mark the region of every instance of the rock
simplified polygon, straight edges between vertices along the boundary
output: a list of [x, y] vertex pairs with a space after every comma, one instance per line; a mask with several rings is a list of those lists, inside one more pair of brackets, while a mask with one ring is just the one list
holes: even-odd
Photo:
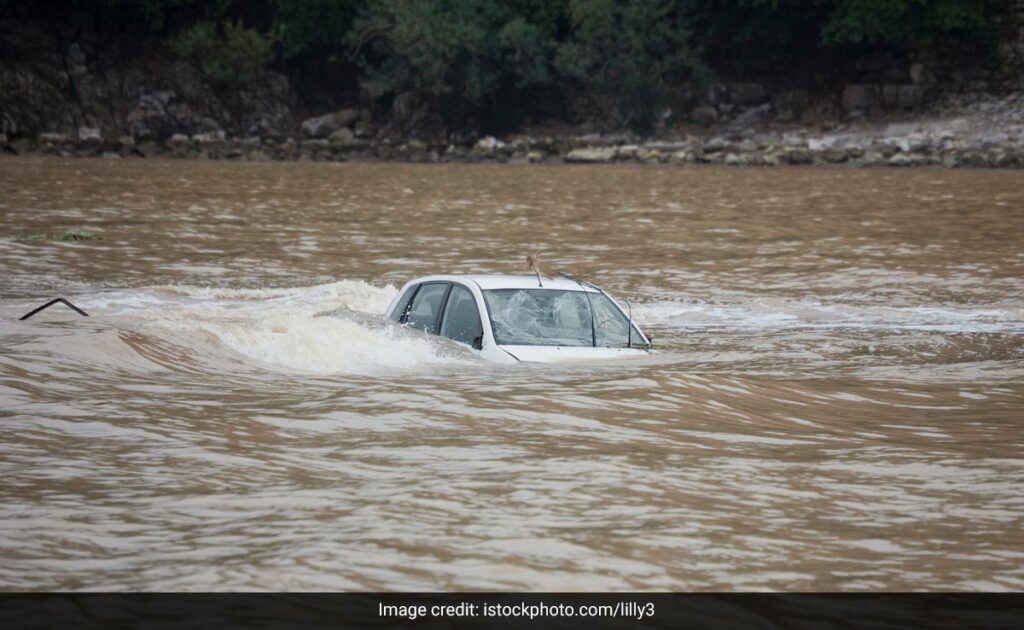
[[373, 124], [365, 120], [359, 120], [353, 128], [355, 137], [362, 139], [370, 138], [376, 135], [377, 129]]
[[887, 84], [882, 86], [881, 92], [882, 96], [882, 104], [887, 108], [892, 108], [898, 106], [898, 94], [900, 86], [893, 84]]
[[355, 132], [347, 127], [343, 127], [332, 132], [328, 137], [328, 142], [333, 146], [349, 146], [354, 144], [357, 142]]
[[177, 129], [186, 128], [185, 119], [191, 119], [191, 112], [187, 105], [179, 103], [175, 91], [160, 91], [141, 95], [136, 106], [128, 115], [126, 119], [130, 133], [135, 138], [142, 140], [157, 140], [167, 138], [173, 134]]
[[129, 149], [135, 147], [135, 140], [129, 135], [123, 135], [118, 138], [117, 144], [123, 149]]
[[916, 85], [922, 85], [934, 83], [934, 77], [925, 64], [918, 62], [910, 65], [909, 74], [911, 81]]
[[910, 165], [912, 161], [910, 157], [903, 153], [897, 153], [888, 159], [888, 165], [893, 167], [908, 166]]
[[734, 120], [730, 122], [730, 127], [736, 129], [749, 129], [759, 122], [767, 118], [772, 111], [773, 107], [769, 102], [755, 107], [750, 107], [738, 115]]
[[180, 133], [175, 133], [167, 141], [168, 145], [175, 147], [182, 147], [188, 145], [190, 142], [189, 138], [187, 135]]
[[475, 145], [475, 149], [479, 152], [486, 154], [494, 153], [498, 149], [504, 147], [504, 143], [500, 141], [493, 136], [485, 136], [487, 137], [480, 138]]
[[110, 151], [106, 151], [102, 153], [102, 158], [107, 159], [120, 159], [122, 156], [118, 153]]
[[877, 85], [867, 84], [853, 84], [845, 86], [842, 96], [842, 105], [844, 110], [848, 112], [865, 112], [873, 110], [878, 106], [880, 99], [879, 89]]
[[684, 150], [680, 150], [673, 153], [670, 158], [671, 163], [682, 164], [693, 162], [695, 159], [694, 155], [690, 151]]
[[842, 148], [829, 148], [822, 151], [821, 156], [824, 161], [828, 163], [834, 164], [846, 162], [850, 156], [847, 150]]
[[639, 150], [639, 146], [634, 144], [628, 144], [617, 147], [616, 152], [616, 157], [620, 160], [628, 160], [636, 158]]
[[100, 129], [95, 127], [79, 127], [77, 133], [78, 143], [83, 146], [94, 147], [101, 145], [103, 141]]
[[596, 163], [611, 162], [615, 158], [617, 150], [615, 147], [605, 147], [603, 148], [580, 148], [571, 150], [566, 156], [566, 161], [572, 163]]
[[899, 85], [898, 90], [897, 103], [899, 107], [906, 110], [915, 109], [922, 105], [924, 93], [923, 88], [917, 85]]
[[813, 154], [808, 149], [790, 148], [783, 156], [787, 163], [795, 165], [799, 165], [812, 164], [814, 160]]
[[690, 113], [690, 119], [696, 124], [703, 126], [709, 126], [718, 121], [718, 111], [713, 107], [704, 105], [693, 108]]
[[63, 133], [51, 132], [46, 132], [39, 135], [38, 141], [43, 144], [65, 144], [68, 140], [67, 135]]
[[223, 143], [226, 139], [226, 133], [222, 130], [217, 130], [219, 131], [195, 134], [190, 138], [198, 145], [215, 145]]
[[727, 144], [724, 138], [720, 136], [716, 136], [703, 143], [702, 150], [706, 153], [714, 153], [723, 150], [727, 145]]
[[544, 155], [539, 151], [529, 151], [526, 155], [527, 162], [532, 163], [541, 163], [544, 159]]
[[794, 90], [781, 93], [773, 99], [773, 105], [776, 112], [777, 119], [782, 122], [790, 122], [799, 119], [808, 108], [810, 101], [810, 97], [807, 91], [801, 90]]
[[18, 135], [18, 126], [16, 121], [7, 113], [0, 113], [0, 132], [6, 135], [13, 136]]
[[724, 159], [724, 164], [732, 166], [737, 166], [742, 164], [743, 162], [740, 157], [733, 153], [728, 153]]
[[356, 121], [360, 119], [360, 114], [358, 110], [351, 108], [311, 118], [304, 120], [301, 124], [301, 132], [308, 138], [324, 138], [341, 128], [352, 126]]
[[635, 152], [636, 159], [644, 163], [657, 163], [661, 161], [662, 153], [658, 150], [645, 147], [641, 147]]
[[754, 105], [762, 102], [767, 98], [767, 93], [763, 86], [757, 83], [733, 83], [728, 86], [729, 99], [732, 104], [739, 105]]

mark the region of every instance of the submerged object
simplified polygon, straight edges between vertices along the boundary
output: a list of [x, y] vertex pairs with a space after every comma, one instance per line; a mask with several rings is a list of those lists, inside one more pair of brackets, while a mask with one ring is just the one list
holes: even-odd
[[650, 352], [651, 341], [614, 299], [595, 285], [567, 276], [556, 278], [541, 278], [539, 272], [534, 275], [440, 275], [421, 277], [408, 282], [388, 307], [387, 316], [398, 323], [468, 345], [488, 360], [507, 363], [520, 361], [543, 362], [641, 356]]
[[26, 320], [38, 313], [58, 303], [65, 305], [82, 316], [88, 317], [88, 313], [73, 304], [64, 298], [56, 298], [21, 316], [18, 320], [22, 321]]

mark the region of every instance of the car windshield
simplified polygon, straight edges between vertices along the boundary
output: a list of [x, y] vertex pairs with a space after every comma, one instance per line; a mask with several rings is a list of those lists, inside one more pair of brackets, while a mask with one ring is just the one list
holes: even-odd
[[551, 289], [500, 289], [483, 291], [496, 343], [502, 345], [572, 346], [582, 347], [601, 346], [608, 347], [641, 346], [646, 344], [634, 328], [630, 339], [628, 319], [610, 299], [601, 293]]

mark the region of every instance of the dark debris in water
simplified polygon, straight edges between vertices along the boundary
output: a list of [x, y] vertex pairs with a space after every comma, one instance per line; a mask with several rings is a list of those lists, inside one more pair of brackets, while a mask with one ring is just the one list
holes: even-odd
[[12, 238], [16, 241], [72, 241], [95, 240], [101, 240], [102, 237], [94, 233], [80, 230], [66, 230], [61, 233], [33, 232], [28, 232], [17, 234]]

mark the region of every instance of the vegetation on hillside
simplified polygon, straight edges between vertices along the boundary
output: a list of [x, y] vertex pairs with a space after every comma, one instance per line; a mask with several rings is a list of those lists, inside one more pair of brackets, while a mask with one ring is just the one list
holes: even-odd
[[101, 35], [165, 40], [170, 51], [198, 67], [211, 83], [227, 88], [253, 81], [266, 66], [291, 74], [326, 74], [329, 67], [341, 67], [365, 93], [385, 99], [407, 91], [436, 101], [451, 119], [474, 120], [481, 128], [511, 128], [529, 117], [570, 118], [583, 108], [612, 124], [646, 128], [687, 89], [723, 70], [734, 76], [783, 76], [794, 69], [828, 63], [826, 69], [867, 49], [900, 52], [925, 49], [951, 41], [983, 42], [992, 35], [995, 14], [1002, 5], [994, 0], [439, 0], [431, 2], [408, 0], [62, 0], [46, 5], [0, 0], [0, 19], [21, 18], [86, 22]]

